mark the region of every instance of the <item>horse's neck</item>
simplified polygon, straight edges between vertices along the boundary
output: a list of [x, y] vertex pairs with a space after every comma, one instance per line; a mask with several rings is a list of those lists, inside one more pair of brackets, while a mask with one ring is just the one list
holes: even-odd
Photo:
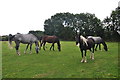
[[82, 43], [83, 45], [86, 44], [88, 46], [87, 42], [88, 40], [82, 36], [79, 37], [82, 39]]

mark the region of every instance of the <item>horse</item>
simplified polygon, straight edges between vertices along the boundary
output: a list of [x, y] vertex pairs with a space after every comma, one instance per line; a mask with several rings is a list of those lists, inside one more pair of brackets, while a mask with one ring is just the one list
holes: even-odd
[[46, 42], [51, 43], [53, 44], [51, 45], [50, 49], [51, 51], [52, 47], [54, 52], [54, 45], [56, 42], [58, 46], [58, 50], [61, 51], [61, 46], [59, 38], [56, 36], [52, 36], [44, 35], [46, 36], [42, 36], [41, 41], [40, 49], [41, 48], [43, 44], [43, 48], [45, 51], [45, 46]]
[[[87, 61], [86, 56], [87, 50], [91, 50], [89, 51], [91, 52], [90, 57], [93, 61], [94, 59], [94, 51], [95, 43], [93, 39], [91, 38], [86, 39], [86, 38], [81, 35], [76, 35], [75, 40], [76, 38], [76, 45], [78, 45], [82, 54], [82, 58], [81, 62], [83, 63], [84, 61], [86, 64]], [[84, 52], [85, 52], [85, 53], [84, 54]]]
[[104, 40], [100, 37], [97, 37], [89, 36], [86, 38], [90, 38], [94, 39], [95, 43], [96, 44], [97, 44], [95, 48], [95, 51], [97, 51], [98, 44], [99, 46], [99, 50], [101, 50], [101, 45], [100, 45], [101, 43], [104, 47], [104, 50], [107, 51], [108, 51], [107, 45]]
[[12, 41], [14, 41], [16, 45], [15, 47], [16, 51], [17, 54], [20, 55], [19, 49], [20, 43], [27, 44], [26, 50], [24, 52], [25, 54], [30, 44], [30, 52], [31, 54], [32, 44], [35, 43], [36, 47], [35, 49], [37, 54], [38, 54], [39, 50], [39, 45], [37, 37], [32, 34], [17, 34], [13, 35], [9, 34], [9, 38], [8, 41], [9, 39], [9, 44], [12, 45]]

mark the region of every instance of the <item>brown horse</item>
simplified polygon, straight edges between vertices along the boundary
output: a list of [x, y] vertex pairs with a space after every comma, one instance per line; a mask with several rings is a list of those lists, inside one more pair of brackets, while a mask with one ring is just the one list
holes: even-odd
[[43, 44], [43, 48], [45, 51], [45, 46], [46, 42], [51, 43], [53, 44], [51, 46], [50, 49], [51, 50], [53, 46], [53, 52], [54, 50], [54, 45], [56, 42], [58, 46], [58, 50], [61, 51], [61, 47], [59, 38], [55, 36], [50, 36], [44, 35], [46, 36], [43, 36], [41, 40], [41, 44], [40, 48], [41, 48]]

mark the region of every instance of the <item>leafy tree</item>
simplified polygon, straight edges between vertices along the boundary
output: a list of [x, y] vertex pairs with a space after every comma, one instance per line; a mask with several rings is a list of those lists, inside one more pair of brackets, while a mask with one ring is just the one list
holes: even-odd
[[106, 17], [103, 21], [104, 26], [103, 26], [106, 39], [112, 40], [116, 40], [120, 41], [120, 36], [118, 32], [120, 32], [120, 7], [117, 7], [114, 12], [113, 10], [112, 13], [111, 12], [110, 17]]
[[[95, 14], [85, 13], [76, 14], [66, 13], [58, 13], [56, 14], [50, 17], [52, 18], [45, 20], [44, 25], [45, 34], [50, 35], [55, 35], [59, 37], [63, 40], [74, 40], [74, 37], [77, 32], [78, 32], [85, 36], [91, 35], [96, 36], [100, 36], [104, 38], [107, 36], [105, 34], [104, 36], [105, 27], [103, 27], [104, 25], [101, 21], [101, 20], [96, 17]], [[108, 21], [110, 20], [112, 19], [108, 19]], [[111, 33], [109, 30], [107, 31]], [[109, 24], [109, 22], [106, 23]], [[116, 24], [118, 24], [117, 22]]]
[[44, 35], [44, 32], [42, 31], [37, 30], [39, 31], [30, 30], [32, 31], [29, 31], [29, 35], [30, 33], [33, 34], [38, 37]]
[[104, 36], [102, 35], [103, 31], [102, 26], [100, 19], [97, 18], [94, 14], [86, 13], [87, 14], [83, 13], [79, 13], [81, 14], [76, 14], [75, 17], [76, 21], [75, 19], [76, 22], [74, 22], [74, 28], [79, 32], [85, 36], [86, 35], [100, 36]]
[[73, 39], [70, 39], [69, 35], [71, 34], [72, 37], [73, 32], [71, 31], [74, 31], [70, 29], [72, 29], [70, 26], [70, 20], [72, 23], [71, 19], [72, 20], [71, 18], [73, 15], [69, 13], [57, 13], [57, 14], [51, 17], [51, 19], [45, 20], [44, 25], [45, 34], [50, 35], [55, 35], [59, 37], [63, 40], [69, 40], [67, 39], [71, 40]]

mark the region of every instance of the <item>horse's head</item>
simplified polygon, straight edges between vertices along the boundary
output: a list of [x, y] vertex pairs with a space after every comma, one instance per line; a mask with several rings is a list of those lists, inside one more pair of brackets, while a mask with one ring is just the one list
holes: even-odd
[[11, 50], [12, 48], [12, 43], [13, 39], [15, 36], [16, 35], [9, 34], [8, 39]]
[[104, 46], [105, 51], [109, 51], [108, 50], [107, 46]]
[[36, 49], [35, 47], [36, 53], [39, 53], [39, 45], [38, 40], [36, 43], [35, 41]]
[[79, 46], [82, 42], [83, 46], [85, 43], [88, 47], [87, 40], [87, 39], [81, 35], [77, 35], [79, 36], [76, 36], [76, 45]]
[[36, 53], [39, 53], [39, 47], [34, 48], [36, 49]]
[[76, 44], [77, 45], [79, 45], [79, 36], [77, 35], [75, 36]]

